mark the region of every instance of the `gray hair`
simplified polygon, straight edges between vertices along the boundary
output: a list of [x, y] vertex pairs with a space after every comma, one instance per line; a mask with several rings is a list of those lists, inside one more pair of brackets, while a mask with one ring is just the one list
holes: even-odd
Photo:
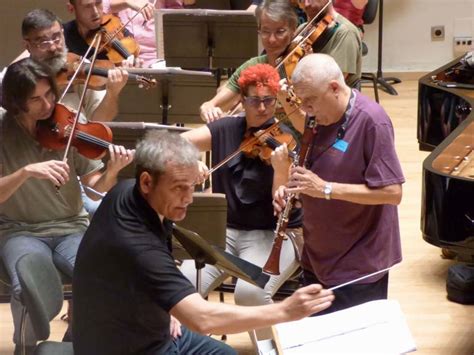
[[260, 29], [261, 25], [261, 18], [264, 11], [269, 18], [274, 21], [283, 21], [287, 22], [290, 28], [294, 30], [297, 28], [298, 22], [298, 18], [296, 13], [294, 9], [290, 4], [289, 0], [265, 0], [255, 9], [255, 14], [257, 21], [258, 28]]
[[314, 87], [323, 87], [333, 80], [337, 81], [340, 86], [344, 86], [345, 84], [343, 73], [338, 65], [332, 57], [326, 54], [319, 54], [310, 54], [301, 59], [296, 66], [291, 78], [292, 84], [309, 84]]
[[142, 140], [137, 144], [135, 156], [136, 170], [136, 179], [138, 181], [142, 172], [146, 171], [150, 173], [155, 179], [165, 172], [167, 163], [174, 163], [185, 166], [192, 166], [196, 164], [200, 156], [199, 152], [195, 146], [187, 140], [178, 134], [165, 131], [160, 131], [153, 130], [148, 132]]
[[37, 30], [42, 30], [47, 29], [51, 27], [57, 22], [62, 28], [62, 22], [60, 18], [56, 15], [50, 11], [46, 9], [34, 9], [26, 14], [22, 22], [22, 35], [25, 39], [32, 31]]

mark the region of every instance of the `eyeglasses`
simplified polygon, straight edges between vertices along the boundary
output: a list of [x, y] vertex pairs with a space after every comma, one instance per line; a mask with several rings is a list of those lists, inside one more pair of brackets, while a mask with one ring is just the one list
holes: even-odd
[[258, 31], [259, 35], [260, 33], [261, 38], [266, 39], [270, 38], [272, 34], [278, 39], [283, 39], [286, 35], [288, 31], [288, 29], [283, 29], [283, 28], [275, 31], [261, 30]]
[[50, 48], [53, 45], [58, 45], [62, 42], [63, 38], [62, 31], [60, 32], [54, 33], [50, 39], [40, 41], [36, 41], [26, 40], [29, 42], [35, 47], [42, 50], [46, 50]]
[[244, 99], [245, 103], [256, 108], [260, 106], [261, 103], [263, 103], [265, 107], [273, 106], [276, 102], [276, 97], [269, 96], [262, 98], [254, 96], [249, 96], [251, 97], [244, 97]]

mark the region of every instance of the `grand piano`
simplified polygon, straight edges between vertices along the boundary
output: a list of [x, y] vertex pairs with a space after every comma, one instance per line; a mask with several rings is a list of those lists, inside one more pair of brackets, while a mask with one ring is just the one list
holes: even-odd
[[424, 240], [434, 245], [455, 253], [460, 260], [474, 261], [474, 113], [472, 109], [474, 105], [474, 68], [469, 67], [459, 58], [419, 79], [418, 116], [418, 128], [417, 133], [420, 150], [431, 151], [430, 155], [423, 161], [423, 179], [421, 225]]

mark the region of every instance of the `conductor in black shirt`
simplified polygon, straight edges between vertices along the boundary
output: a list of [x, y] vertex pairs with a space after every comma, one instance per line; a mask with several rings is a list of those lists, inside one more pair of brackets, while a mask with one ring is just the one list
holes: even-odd
[[180, 136], [166, 132], [151, 132], [138, 144], [135, 157], [137, 166], [136, 181], [124, 181], [108, 193], [96, 213], [84, 237], [77, 255], [73, 284], [75, 303], [73, 325], [75, 354], [192, 354], [235, 354], [234, 350], [225, 344], [201, 334], [236, 333], [277, 323], [301, 318], [327, 308], [333, 299], [332, 292], [322, 289], [320, 285], [311, 285], [300, 289], [282, 302], [263, 306], [247, 307], [205, 301], [176, 267], [170, 249], [171, 223], [185, 218], [187, 206], [191, 203], [194, 185], [201, 179], [197, 161], [199, 154], [192, 144]]

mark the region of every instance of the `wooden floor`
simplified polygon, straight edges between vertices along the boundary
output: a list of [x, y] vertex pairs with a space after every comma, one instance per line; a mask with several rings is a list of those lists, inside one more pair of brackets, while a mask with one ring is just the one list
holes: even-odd
[[[441, 258], [439, 249], [428, 244], [422, 240], [420, 229], [420, 211], [422, 162], [427, 154], [418, 150], [416, 135], [417, 103], [418, 81], [411, 75], [395, 86], [400, 95], [394, 97], [381, 92], [381, 103], [392, 119], [395, 129], [397, 149], [407, 181], [404, 185], [403, 199], [399, 211], [404, 259], [403, 263], [392, 270], [390, 277], [389, 298], [399, 300], [415, 340], [419, 354], [453, 354], [460, 355], [474, 354], [474, 306], [465, 306], [450, 302], [446, 299], [445, 282], [448, 268], [453, 262]], [[12, 354], [13, 344], [11, 343], [12, 323], [8, 304], [0, 304], [0, 355]], [[254, 354], [247, 333], [228, 336], [228, 343], [236, 348], [240, 354]], [[53, 339], [60, 339], [66, 326], [60, 319], [52, 322]], [[364, 93], [371, 95], [373, 90], [369, 88], [363, 88]], [[232, 295], [226, 295], [226, 300], [232, 302]]]

